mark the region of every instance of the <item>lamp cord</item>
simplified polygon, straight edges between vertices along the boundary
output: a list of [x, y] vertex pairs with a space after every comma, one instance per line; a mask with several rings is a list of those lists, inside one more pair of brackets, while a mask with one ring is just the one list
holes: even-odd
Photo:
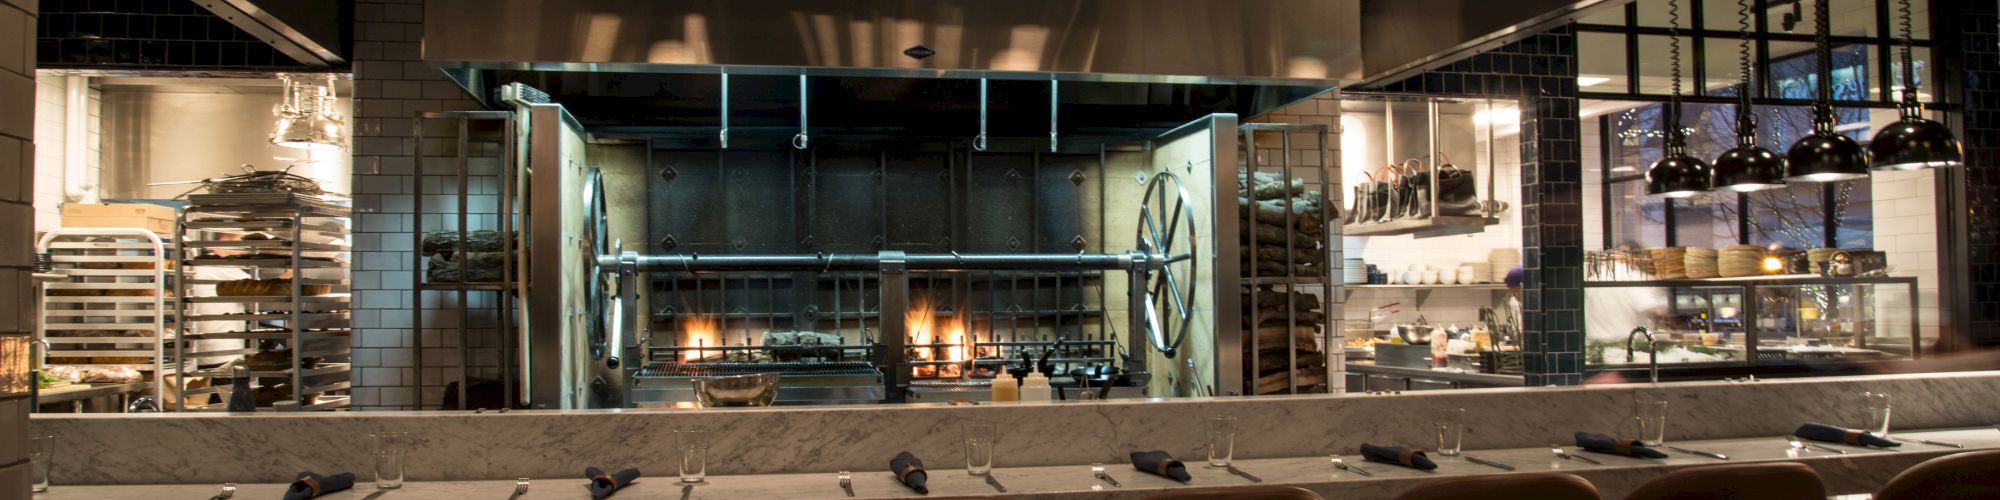
[[1915, 110], [1918, 106], [1918, 83], [1915, 77], [1913, 51], [1912, 12], [1909, 0], [1900, 0], [1899, 9], [1902, 16], [1900, 24], [1901, 45], [1899, 49], [1902, 62], [1903, 92], [1902, 100], [1905, 110]]
[[1747, 147], [1754, 146], [1756, 125], [1752, 107], [1752, 91], [1751, 42], [1750, 25], [1751, 21], [1749, 0], [1738, 0], [1739, 28], [1739, 104], [1737, 108], [1738, 146]]
[[1828, 12], [1830, 8], [1828, 0], [1815, 0], [1815, 40], [1817, 52], [1816, 64], [1817, 68], [1819, 99], [1815, 102], [1814, 130], [1816, 134], [1833, 134], [1833, 127], [1831, 58], [1831, 48], [1828, 36], [1830, 29], [1830, 21]]
[[1671, 93], [1666, 126], [1666, 157], [1680, 156], [1684, 147], [1684, 137], [1681, 130], [1682, 98], [1681, 73], [1680, 25], [1679, 4], [1678, 0], [1668, 0], [1669, 28], [1669, 45], [1671, 61]]

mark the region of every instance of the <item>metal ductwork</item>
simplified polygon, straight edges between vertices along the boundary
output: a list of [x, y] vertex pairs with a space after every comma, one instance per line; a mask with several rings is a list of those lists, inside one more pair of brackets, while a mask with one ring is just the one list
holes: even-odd
[[272, 48], [305, 66], [324, 67], [345, 65], [347, 60], [342, 56], [342, 27], [350, 18], [341, 14], [342, 2], [335, 0], [192, 0], [198, 5], [247, 33], [269, 44]]

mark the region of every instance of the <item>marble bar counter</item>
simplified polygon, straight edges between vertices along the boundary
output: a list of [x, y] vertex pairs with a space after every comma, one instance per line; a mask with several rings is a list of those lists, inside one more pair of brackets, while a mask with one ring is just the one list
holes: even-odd
[[[1720, 460], [1670, 451], [1669, 459], [1641, 459], [1569, 450], [1603, 463], [1599, 465], [1555, 459], [1548, 447], [1467, 451], [1467, 455], [1511, 465], [1519, 470], [1510, 472], [1449, 457], [1436, 457], [1441, 467], [1432, 473], [1386, 464], [1364, 462], [1349, 452], [1344, 459], [1374, 474], [1368, 477], [1333, 470], [1327, 456], [1237, 460], [1236, 466], [1265, 480], [1265, 484], [1303, 487], [1330, 499], [1387, 499], [1422, 482], [1469, 476], [1553, 471], [1576, 474], [1593, 482], [1605, 498], [1621, 498], [1646, 480], [1672, 470], [1710, 465], [1792, 461], [1815, 467], [1831, 494], [1870, 493], [1896, 474], [1927, 459], [1962, 451], [2000, 449], [2000, 429], [1980, 428], [1901, 432], [1894, 435], [1966, 445], [1965, 449], [1910, 443], [1894, 450], [1828, 444], [1848, 452], [1844, 455], [1814, 450], [1796, 451], [1778, 436], [1668, 443], [1677, 446], [1725, 454], [1731, 459]], [[1019, 497], [1074, 499], [1137, 499], [1178, 489], [1239, 487], [1254, 484], [1243, 478], [1190, 463], [1193, 479], [1188, 485], [1137, 472], [1124, 463], [1106, 464], [1107, 472], [1123, 485], [1115, 488], [1092, 477], [1088, 466], [1060, 466], [996, 468], [993, 474], [1009, 489], [1005, 495], [962, 470], [931, 469], [930, 496], [920, 496], [895, 483], [885, 464], [853, 473], [854, 498], [918, 498]], [[706, 484], [693, 488], [690, 499], [779, 498], [846, 498], [833, 473], [711, 476]], [[371, 497], [378, 490], [364, 477], [356, 488], [321, 498], [402, 500], [413, 499], [507, 498], [516, 488], [513, 480], [410, 482], [402, 488]], [[163, 498], [201, 498], [219, 492], [218, 484], [79, 486], [58, 484], [40, 500], [133, 500]], [[670, 469], [642, 478], [612, 497], [618, 499], [681, 499], [681, 488]], [[580, 473], [575, 475], [533, 478], [528, 492], [519, 500], [587, 498]], [[281, 496], [285, 484], [243, 484], [236, 495], [242, 498], [275, 498]]]
[[1125, 400], [960, 406], [936, 404], [808, 407], [483, 412], [363, 412], [264, 414], [33, 415], [30, 430], [59, 435], [52, 477], [64, 484], [285, 483], [299, 470], [367, 470], [370, 432], [404, 432], [412, 435], [408, 474], [426, 481], [506, 480], [517, 477], [569, 477], [589, 466], [676, 470], [672, 429], [693, 424], [710, 428], [709, 473], [724, 476], [880, 470], [897, 451], [910, 450], [940, 468], [962, 462], [960, 424], [970, 418], [998, 423], [997, 451], [1002, 466], [1027, 467], [1125, 463], [1130, 451], [1160, 449], [1193, 458], [1203, 446], [1202, 417], [1227, 414], [1238, 417], [1237, 458], [1324, 456], [1330, 450], [1353, 450], [1363, 441], [1421, 447], [1435, 440], [1429, 424], [1441, 408], [1467, 408], [1466, 447], [1482, 449], [1528, 448], [1570, 440], [1574, 430], [1616, 433], [1642, 401], [1669, 402], [1668, 440], [1689, 441], [1782, 435], [1808, 420], [1854, 427], [1864, 419], [1863, 390], [1893, 393], [1896, 425], [1905, 428], [1966, 428], [1999, 423], [2000, 371], [1777, 380], [1431, 391], [1393, 395], [1335, 395], [1140, 401]]

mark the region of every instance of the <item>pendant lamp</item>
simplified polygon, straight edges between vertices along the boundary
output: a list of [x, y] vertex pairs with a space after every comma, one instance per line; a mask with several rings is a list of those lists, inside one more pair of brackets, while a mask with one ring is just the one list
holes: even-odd
[[1903, 45], [1900, 49], [1902, 62], [1902, 81], [1900, 119], [1879, 131], [1870, 142], [1869, 149], [1873, 170], [1912, 170], [1963, 165], [1963, 154], [1959, 142], [1950, 129], [1941, 123], [1923, 118], [1919, 101], [1912, 52], [1911, 13], [1909, 0], [1900, 0], [1899, 5], [1902, 16], [1900, 27]]
[[1665, 130], [1664, 158], [1652, 165], [1646, 173], [1647, 191], [1650, 196], [1665, 198], [1688, 198], [1711, 190], [1713, 180], [1710, 166], [1705, 162], [1686, 154], [1685, 135], [1680, 123], [1681, 109], [1681, 97], [1680, 72], [1681, 64], [1678, 33], [1679, 25], [1678, 0], [1669, 0], [1671, 69], [1672, 73], [1672, 92], [1663, 126]]
[[1737, 146], [1723, 153], [1713, 163], [1715, 189], [1739, 192], [1749, 192], [1784, 187], [1785, 160], [1771, 150], [1758, 146], [1756, 140], [1756, 120], [1752, 110], [1751, 96], [1752, 92], [1751, 77], [1749, 0], [1739, 0], [1739, 21], [1741, 41], [1739, 46], [1740, 78], [1738, 86], [1739, 100], [1737, 108]]
[[1834, 182], [1866, 178], [1869, 170], [1866, 154], [1861, 146], [1852, 139], [1834, 131], [1834, 112], [1832, 106], [1831, 46], [1829, 39], [1829, 0], [1815, 0], [1815, 24], [1816, 62], [1818, 73], [1818, 94], [1815, 104], [1812, 133], [1796, 142], [1787, 152], [1788, 174], [1786, 180], [1798, 182]]

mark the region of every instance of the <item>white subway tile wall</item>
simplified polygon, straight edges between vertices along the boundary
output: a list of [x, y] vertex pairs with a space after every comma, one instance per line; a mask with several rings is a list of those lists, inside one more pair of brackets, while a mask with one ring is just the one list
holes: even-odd
[[[30, 248], [34, 228], [33, 205], [35, 191], [24, 187], [35, 185], [37, 87], [33, 52], [37, 9], [36, 0], [0, 0], [0, 111], [0, 154], [0, 185], [18, 186], [0, 190], [0, 205], [10, 217], [0, 218], [0, 227], [13, 236], [0, 237], [0, 286], [15, 298], [29, 295]], [[34, 315], [30, 307], [0, 307], [0, 498], [25, 498], [29, 496], [29, 479], [25, 441], [27, 410], [26, 400], [30, 386], [28, 341]]]
[[[445, 383], [455, 383], [462, 366], [458, 353], [456, 293], [417, 291], [413, 273], [416, 217], [421, 216], [425, 231], [457, 229], [456, 124], [445, 120], [428, 120], [422, 145], [415, 139], [417, 112], [480, 109], [461, 89], [421, 59], [422, 1], [360, 0], [355, 4], [354, 101], [355, 265], [352, 278], [356, 299], [354, 313], [354, 407], [367, 410], [438, 408], [443, 401]], [[472, 311], [467, 320], [474, 364], [468, 376], [497, 378], [499, 334], [492, 297], [478, 297], [469, 301]], [[491, 209], [498, 190], [496, 146], [477, 145], [467, 154], [490, 158], [472, 161], [468, 170], [474, 177], [468, 229], [494, 229], [497, 220]], [[417, 299], [424, 302], [423, 332], [415, 332], [413, 312]], [[415, 214], [418, 192], [424, 193], [424, 214]], [[425, 172], [417, 172], [417, 154], [425, 155]]]

